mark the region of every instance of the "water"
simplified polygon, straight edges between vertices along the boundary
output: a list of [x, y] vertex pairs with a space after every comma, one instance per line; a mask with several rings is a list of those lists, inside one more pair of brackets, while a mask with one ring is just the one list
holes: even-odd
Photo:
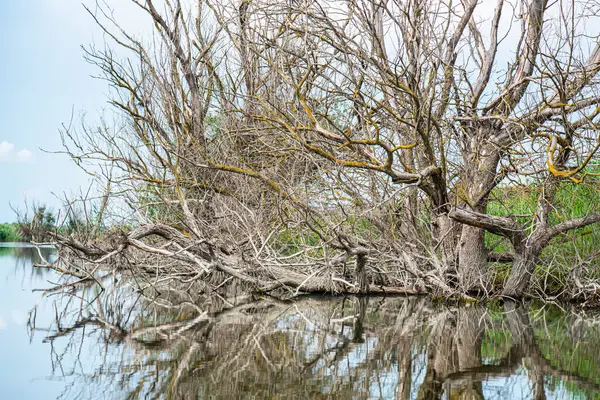
[[[88, 280], [65, 280], [53, 271], [32, 267], [39, 257], [35, 248], [0, 246], [0, 323], [1, 399], [131, 399], [154, 398], [359, 399], [529, 399], [600, 398], [600, 314], [576, 312], [549, 305], [444, 307], [419, 298], [305, 298], [292, 304], [268, 299], [252, 301], [242, 296], [224, 301], [196, 296], [194, 289], [163, 291], [161, 296], [142, 296], [130, 287], [116, 283], [122, 277], [99, 273], [99, 283]], [[64, 284], [62, 292], [31, 290], [52, 288], [56, 284]], [[52, 261], [52, 249], [43, 249], [43, 257]]]

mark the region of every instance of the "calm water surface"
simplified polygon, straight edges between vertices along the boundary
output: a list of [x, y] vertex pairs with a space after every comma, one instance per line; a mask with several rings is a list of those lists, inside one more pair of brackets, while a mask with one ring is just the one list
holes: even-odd
[[[348, 399], [529, 399], [600, 398], [600, 314], [576, 312], [545, 305], [451, 308], [433, 305], [425, 299], [387, 298], [306, 298], [292, 304], [266, 300], [236, 305], [240, 298], [224, 301], [200, 299], [189, 290], [162, 292], [160, 296], [141, 296], [129, 287], [115, 284], [119, 277], [100, 274], [99, 282], [65, 280], [52, 271], [32, 267], [39, 257], [34, 248], [0, 244], [0, 394], [1, 399], [130, 399], [163, 398]], [[61, 292], [43, 291], [57, 284], [65, 285]], [[52, 260], [52, 250], [44, 249], [42, 256]]]

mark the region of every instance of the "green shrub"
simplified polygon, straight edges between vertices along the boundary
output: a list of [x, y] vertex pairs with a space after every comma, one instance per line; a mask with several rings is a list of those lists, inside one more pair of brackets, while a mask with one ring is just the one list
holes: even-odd
[[4, 224], [0, 224], [0, 242], [17, 242], [21, 240], [17, 232], [17, 224], [10, 224], [6, 223]]

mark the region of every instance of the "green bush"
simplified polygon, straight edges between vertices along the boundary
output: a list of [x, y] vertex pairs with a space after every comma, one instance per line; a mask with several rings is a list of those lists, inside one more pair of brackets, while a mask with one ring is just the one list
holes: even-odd
[[17, 242], [21, 240], [17, 232], [17, 224], [10, 224], [6, 223], [4, 224], [0, 224], [0, 242]]

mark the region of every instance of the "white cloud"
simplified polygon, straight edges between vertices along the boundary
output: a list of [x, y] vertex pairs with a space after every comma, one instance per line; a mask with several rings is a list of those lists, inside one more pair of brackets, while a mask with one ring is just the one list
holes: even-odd
[[14, 144], [6, 141], [0, 141], [0, 163], [24, 163], [28, 162], [33, 158], [33, 154], [30, 150], [26, 149], [21, 149], [17, 151]]
[[32, 158], [32, 152], [26, 149], [22, 149], [16, 153], [16, 158], [17, 162], [27, 162], [31, 160]]
[[12, 153], [14, 149], [14, 145], [11, 143], [5, 141], [1, 141], [3, 142], [0, 142], [0, 160], [7, 157]]

